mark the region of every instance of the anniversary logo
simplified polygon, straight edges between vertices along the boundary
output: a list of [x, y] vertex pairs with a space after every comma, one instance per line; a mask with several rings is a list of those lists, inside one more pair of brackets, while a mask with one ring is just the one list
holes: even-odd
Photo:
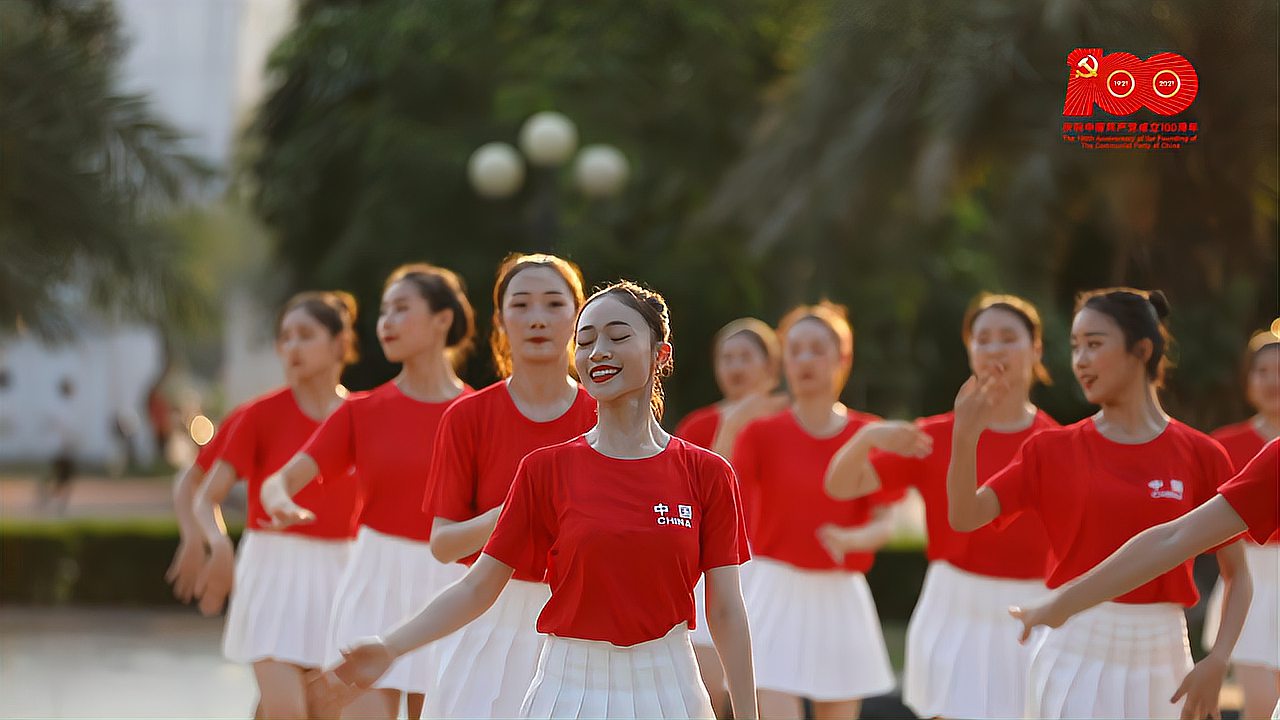
[[[1169, 52], [1156, 53], [1144, 61], [1128, 52], [1106, 54], [1099, 48], [1073, 50], [1067, 57], [1068, 77], [1063, 113], [1062, 135], [1064, 141], [1091, 149], [1177, 149], [1198, 139], [1198, 123], [1179, 115], [1190, 107], [1198, 93], [1198, 77], [1192, 64], [1180, 55]], [[1092, 119], [1097, 109], [1114, 118]]]

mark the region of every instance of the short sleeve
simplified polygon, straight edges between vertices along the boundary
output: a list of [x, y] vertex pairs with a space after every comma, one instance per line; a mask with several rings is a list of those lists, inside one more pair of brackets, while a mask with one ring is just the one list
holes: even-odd
[[1219, 489], [1229, 481], [1235, 473], [1230, 456], [1222, 445], [1217, 440], [1209, 439], [1201, 453], [1205, 472], [1205, 478], [1199, 489], [1199, 494], [1196, 500], [1197, 506], [1206, 502], [1216, 495]]
[[989, 488], [996, 494], [1000, 505], [1000, 517], [1010, 519], [1025, 510], [1038, 511], [1040, 503], [1040, 489], [1041, 463], [1040, 458], [1043, 453], [1041, 439], [1043, 435], [1033, 435], [1025, 441], [1012, 461], [981, 486]]
[[553, 500], [546, 485], [546, 478], [542, 476], [542, 468], [531, 467], [530, 459], [538, 457], [532, 454], [521, 461], [494, 530], [482, 552], [514, 569], [517, 573], [531, 577], [541, 577], [546, 573], [548, 555], [555, 538]]
[[202, 470], [207, 473], [221, 457], [227, 441], [241, 417], [242, 413], [239, 407], [225, 418], [222, 426], [217, 429], [213, 437], [199, 451], [194, 462]]
[[258, 463], [258, 439], [256, 414], [251, 411], [243, 414], [235, 424], [226, 440], [220, 459], [231, 466], [239, 478], [248, 478], [253, 475]]
[[704, 572], [712, 568], [733, 565], [739, 565], [751, 559], [738, 483], [733, 470], [723, 458], [714, 456], [700, 464], [702, 495], [700, 534], [700, 570]]
[[1263, 544], [1276, 535], [1280, 520], [1280, 441], [1273, 440], [1243, 468], [1241, 472], [1220, 488], [1219, 492], [1247, 525], [1249, 534], [1257, 543]]
[[317, 464], [319, 471], [318, 483], [339, 478], [349, 479], [353, 477], [348, 471], [354, 463], [354, 436], [353, 403], [347, 400], [341, 404], [316, 430], [303, 446], [301, 452], [311, 457]]
[[429, 492], [424, 494], [423, 511], [432, 517], [440, 517], [457, 522], [468, 520], [476, 516], [476, 492], [477, 476], [475, 442], [474, 434], [463, 416], [451, 409], [444, 416], [437, 432], [428, 483]]

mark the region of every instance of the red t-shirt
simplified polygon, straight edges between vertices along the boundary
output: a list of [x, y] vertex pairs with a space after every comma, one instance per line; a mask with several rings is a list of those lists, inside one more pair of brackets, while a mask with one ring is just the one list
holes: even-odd
[[803, 428], [789, 409], [774, 415], [751, 422], [741, 431], [734, 444], [732, 463], [742, 488], [752, 552], [757, 556], [770, 558], [801, 568], [824, 570], [840, 569], [866, 573], [873, 564], [874, 552], [849, 552], [842, 563], [836, 563], [819, 542], [817, 531], [822, 525], [859, 526], [871, 520], [873, 507], [894, 502], [902, 496], [902, 490], [884, 490], [856, 500], [834, 500], [824, 490], [825, 473], [832, 457], [855, 432], [866, 424], [881, 418], [849, 409], [847, 424], [838, 434], [827, 438], [815, 438]]
[[700, 447], [711, 449], [717, 433], [721, 419], [721, 413], [719, 407], [713, 404], [693, 411], [687, 414], [676, 427], [674, 434]]
[[1225, 426], [1212, 432], [1211, 436], [1221, 444], [1227, 452], [1236, 471], [1243, 469], [1262, 449], [1267, 442], [1257, 431], [1251, 420]]
[[[437, 517], [459, 522], [471, 519], [500, 505], [506, 499], [520, 461], [535, 449], [565, 442], [590, 430], [596, 422], [596, 402], [581, 386], [570, 409], [556, 419], [544, 422], [532, 421], [519, 411], [504, 380], [488, 387], [454, 403], [444, 415], [437, 434], [430, 476], [431, 497], [427, 498], [423, 509]], [[517, 579], [536, 582], [542, 580], [542, 576], [530, 577], [517, 573]], [[470, 566], [478, 553], [460, 561]]]
[[[1011, 517], [1024, 510], [1038, 515], [1046, 528], [1052, 552], [1047, 587], [1057, 588], [1097, 565], [1133, 536], [1146, 529], [1180, 517], [1214, 496], [1219, 486], [1231, 476], [1230, 460], [1220, 445], [1206, 435], [1173, 419], [1156, 439], [1137, 445], [1119, 444], [1103, 437], [1089, 418], [1067, 427], [1046, 429], [1026, 440], [1015, 460], [985, 483], [998, 495], [1002, 517]], [[1117, 598], [1117, 602], [1136, 604], [1168, 602], [1193, 606], [1199, 597], [1192, 578], [1192, 560]]]
[[239, 418], [249, 403], [245, 403], [232, 409], [224, 419], [221, 426], [217, 428], [212, 438], [203, 446], [199, 449], [194, 464], [201, 468], [206, 474], [221, 456], [226, 442]]
[[[319, 428], [302, 449], [317, 462], [324, 486], [358, 482], [361, 505], [358, 523], [382, 533], [418, 541], [429, 541], [433, 514], [422, 511], [436, 433], [441, 417], [453, 401], [434, 403], [421, 402], [403, 394], [393, 380], [367, 392], [353, 394]], [[465, 387], [460, 398], [470, 393], [472, 389]]]
[[583, 435], [567, 442], [533, 451], [522, 461], [495, 530], [483, 551], [526, 577], [546, 576], [552, 595], [538, 619], [537, 631], [563, 637], [605, 641], [625, 647], [662, 637], [681, 621], [695, 626], [693, 590], [700, 575], [711, 568], [740, 564], [750, 558], [732, 469], [724, 459], [673, 435], [664, 451], [650, 458], [630, 460], [612, 459], [594, 450]]
[[[908, 486], [916, 486], [924, 502], [928, 541], [927, 556], [930, 561], [941, 560], [968, 572], [991, 577], [1015, 579], [1044, 579], [1049, 548], [1044, 528], [1039, 519], [1027, 514], [1018, 517], [1000, 527], [991, 524], [972, 533], [961, 533], [952, 529], [949, 522], [946, 481], [951, 452], [954, 412], [919, 419], [918, 426], [934, 440], [931, 454], [922, 458], [908, 457], [881, 451], [872, 451], [870, 459], [885, 489], [904, 489]], [[1044, 429], [1058, 426], [1057, 422], [1041, 410], [1027, 429], [1010, 433], [986, 431], [981, 434], [977, 450], [977, 477], [981, 483], [1009, 463], [1027, 438]]]
[[1244, 466], [1243, 470], [1219, 489], [1220, 493], [1247, 524], [1249, 535], [1258, 543], [1280, 541], [1280, 450], [1280, 440], [1272, 440], [1249, 462]]
[[[231, 465], [238, 476], [247, 481], [247, 527], [257, 529], [268, 528], [271, 519], [262, 508], [259, 495], [263, 481], [286, 464], [312, 435], [321, 424], [303, 413], [290, 389], [286, 387], [261, 397], [247, 406], [226, 443], [221, 459]], [[332, 483], [324, 487], [311, 482], [294, 498], [297, 503], [315, 514], [316, 522], [291, 526], [282, 532], [323, 538], [351, 538], [355, 535], [357, 504], [355, 483]]]

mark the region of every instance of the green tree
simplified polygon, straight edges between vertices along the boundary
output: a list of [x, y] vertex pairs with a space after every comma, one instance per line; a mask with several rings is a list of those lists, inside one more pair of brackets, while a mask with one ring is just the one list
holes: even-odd
[[17, 0], [0, 4], [0, 329], [11, 329], [20, 323], [48, 337], [69, 329], [68, 290], [87, 291], [94, 304], [154, 318], [189, 318], [204, 309], [199, 295], [191, 292], [194, 272], [184, 243], [153, 218], [179, 201], [209, 172], [203, 164], [181, 151], [179, 134], [154, 116], [143, 97], [116, 92], [113, 79], [123, 48], [110, 2], [68, 2], [61, 0]]
[[[750, 248], [766, 269], [771, 311], [824, 294], [851, 304], [861, 338], [850, 398], [886, 413], [936, 412], [946, 409], [966, 370], [957, 327], [969, 296], [981, 289], [1020, 292], [1040, 302], [1049, 323], [1046, 353], [1059, 384], [1040, 399], [1063, 420], [1086, 413], [1068, 366], [1066, 331], [1073, 293], [1082, 288], [1121, 284], [1164, 288], [1174, 303], [1173, 329], [1181, 338], [1179, 365], [1168, 394], [1175, 413], [1209, 426], [1241, 413], [1236, 362], [1249, 331], [1271, 321], [1277, 311], [1277, 4], [1264, 0], [1208, 4], [1159, 2], [1066, 3], [1049, 0], [1008, 3], [991, 0], [873, 0], [836, 5], [813, 62], [761, 124], [765, 130], [725, 179], [707, 213], [712, 225], [747, 234]], [[1186, 114], [1200, 123], [1200, 142], [1176, 152], [1088, 152], [1060, 141], [1067, 53], [1078, 46], [1130, 51], [1142, 57], [1168, 49], [1190, 58], [1200, 76], [1199, 96]]]
[[[245, 179], [256, 209], [276, 238], [277, 257], [292, 272], [277, 293], [305, 287], [342, 287], [354, 290], [367, 307], [375, 307], [382, 279], [397, 262], [422, 259], [451, 267], [467, 278], [479, 316], [488, 317], [493, 271], [506, 251], [532, 249], [536, 181], [512, 199], [496, 202], [478, 198], [466, 181], [466, 159], [479, 144], [495, 140], [514, 141], [522, 121], [539, 110], [556, 109], [575, 119], [582, 143], [607, 142], [625, 151], [633, 169], [624, 197], [590, 204], [570, 190], [568, 172], [555, 179], [562, 215], [557, 250], [581, 264], [591, 285], [625, 275], [646, 282], [671, 296], [679, 338], [703, 338], [754, 289], [754, 267], [731, 236], [686, 243], [684, 229], [706, 201], [719, 177], [745, 143], [766, 92], [796, 65], [819, 6], [802, 0], [742, 0], [731, 3], [673, 3], [656, 0], [604, 0], [588, 3], [549, 3], [532, 0], [378, 0], [363, 3], [318, 1], [303, 5], [297, 26], [276, 49], [270, 66], [281, 80], [262, 107], [250, 135], [253, 159]], [[347, 375], [352, 387], [368, 387], [391, 374], [374, 342], [372, 311], [362, 317], [365, 362]], [[677, 379], [710, 384], [702, 344], [690, 354]], [[474, 359], [467, 373], [473, 383], [491, 379], [487, 361]]]

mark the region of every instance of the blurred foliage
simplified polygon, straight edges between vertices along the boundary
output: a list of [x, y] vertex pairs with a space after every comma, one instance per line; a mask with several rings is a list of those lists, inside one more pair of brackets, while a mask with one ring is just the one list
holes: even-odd
[[[760, 305], [753, 264], [730, 238], [684, 243], [683, 230], [709, 197], [720, 175], [741, 151], [768, 90], [794, 69], [804, 54], [806, 34], [821, 19], [820, 4], [802, 0], [737, 0], [732, 3], [673, 3], [657, 0], [605, 0], [589, 3], [548, 3], [535, 0], [379, 0], [360, 2], [314, 0], [301, 6], [299, 23], [277, 48], [269, 64], [279, 83], [263, 104], [248, 139], [252, 161], [241, 183], [276, 239], [277, 255], [293, 274], [275, 287], [274, 302], [295, 289], [341, 287], [355, 292], [365, 308], [360, 322], [364, 361], [344, 378], [352, 388], [366, 388], [392, 375], [375, 342], [374, 323], [382, 280], [397, 263], [421, 259], [454, 268], [466, 278], [485, 333], [495, 268], [507, 251], [536, 249], [540, 183], [551, 183], [559, 204], [561, 233], [555, 248], [582, 265], [590, 285], [625, 276], [641, 280], [670, 296], [680, 338], [709, 338], [719, 317]], [[624, 195], [606, 202], [587, 202], [571, 185], [571, 172], [530, 174], [520, 195], [504, 201], [481, 200], [470, 188], [464, 167], [475, 147], [495, 139], [513, 143], [525, 118], [546, 108], [566, 113], [578, 125], [580, 144], [607, 142], [627, 153], [633, 174]], [[688, 356], [676, 383], [711, 383], [705, 357]], [[465, 374], [473, 385], [493, 378], [487, 357], [475, 356]]]
[[[1046, 358], [1059, 382], [1036, 398], [1063, 421], [1088, 413], [1070, 373], [1067, 340], [1071, 299], [1078, 289], [1121, 283], [1166, 289], [1174, 302], [1180, 366], [1168, 394], [1171, 410], [1188, 421], [1209, 426], [1243, 415], [1237, 362], [1247, 334], [1277, 313], [1277, 4], [1238, 0], [1219, 5], [1129, 1], [1099, 4], [1060, 0], [871, 0], [857, 4], [769, 0], [711, 3], [626, 2], [546, 3], [529, 0], [310, 0], [270, 62], [278, 82], [253, 124], [242, 186], [274, 237], [275, 253], [292, 275], [272, 285], [276, 300], [299, 288], [345, 287], [363, 301], [364, 363], [349, 371], [348, 385], [363, 389], [392, 375], [373, 340], [374, 310], [383, 276], [399, 262], [422, 259], [452, 267], [466, 276], [480, 318], [488, 318], [493, 267], [507, 250], [536, 248], [537, 212], [550, 187], [562, 211], [557, 250], [581, 263], [592, 285], [623, 275], [649, 283], [672, 301], [678, 364], [667, 391], [672, 418], [717, 396], [709, 365], [709, 339], [722, 323], [747, 313], [775, 322], [791, 304], [825, 296], [850, 305], [858, 334], [856, 368], [845, 399], [857, 407], [900, 416], [946, 410], [967, 369], [957, 327], [970, 296], [983, 289], [1021, 293], [1040, 303], [1047, 321]], [[1085, 152], [1060, 140], [1067, 52], [1082, 45], [1149, 54], [1169, 48], [1188, 57], [1200, 73], [1200, 95], [1186, 115], [1200, 123], [1200, 142], [1178, 152]], [[482, 142], [514, 139], [523, 120], [544, 108], [559, 110], [577, 121], [581, 140], [619, 146], [632, 162], [632, 182], [621, 198], [590, 204], [569, 187], [569, 174], [532, 173], [519, 196], [498, 202], [479, 199], [465, 181], [466, 158]], [[486, 357], [472, 357], [466, 376], [475, 385], [493, 378]]]
[[[1088, 413], [1071, 374], [1067, 341], [1073, 296], [1080, 289], [1119, 284], [1165, 289], [1173, 302], [1178, 365], [1166, 396], [1172, 413], [1207, 428], [1244, 415], [1238, 363], [1249, 333], [1277, 316], [1278, 171], [1277, 4], [1271, 0], [1235, 0], [1223, 3], [924, 0], [873, 0], [836, 5], [819, 50], [788, 96], [770, 111], [753, 146], [729, 173], [706, 214], [711, 225], [741, 232], [760, 266], [769, 315], [776, 317], [788, 304], [825, 295], [849, 304], [859, 332], [858, 360], [848, 394], [856, 404], [895, 414], [944, 411], [967, 371], [958, 327], [970, 296], [983, 289], [1021, 293], [1039, 302], [1047, 322], [1046, 358], [1058, 382], [1037, 399], [1064, 422]], [[1132, 52], [1143, 58], [1166, 49], [1185, 55], [1198, 70], [1200, 93], [1184, 118], [1199, 121], [1200, 141], [1177, 152], [1087, 151], [1060, 141], [1067, 53], [1078, 46]], [[1159, 118], [1142, 110], [1139, 121]]]
[[123, 48], [116, 16], [107, 0], [13, 0], [0, 3], [0, 331], [22, 324], [49, 338], [68, 333], [75, 309], [91, 304], [152, 319], [188, 320], [207, 314], [208, 307], [193, 290], [199, 272], [188, 261], [190, 248], [163, 225], [152, 221], [160, 212], [177, 204], [209, 173], [205, 165], [182, 151], [180, 135], [153, 114], [144, 97], [118, 93], [114, 85]]

